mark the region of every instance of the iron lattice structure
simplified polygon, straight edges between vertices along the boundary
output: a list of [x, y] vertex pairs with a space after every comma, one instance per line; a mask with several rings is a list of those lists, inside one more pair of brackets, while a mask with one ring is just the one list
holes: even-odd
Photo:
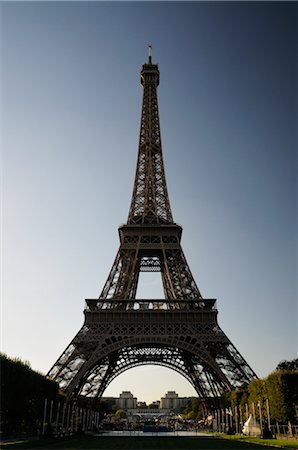
[[[251, 381], [256, 375], [218, 325], [215, 299], [203, 299], [191, 272], [181, 246], [182, 228], [173, 221], [166, 183], [162, 152], [157, 93], [159, 82], [158, 65], [152, 64], [150, 52], [148, 63], [144, 64], [141, 71], [141, 83], [143, 87], [143, 97], [137, 167], [131, 204], [127, 224], [119, 227], [120, 246], [113, 265], [99, 298], [86, 300], [85, 319], [83, 326], [48, 373], [49, 377], [57, 381], [68, 397], [80, 395], [91, 397], [101, 397], [109, 383], [122, 372], [137, 365], [154, 364], [166, 366], [182, 374], [193, 386], [202, 400], [214, 397]], [[165, 299], [135, 299], [139, 276], [141, 271], [157, 271], [161, 273]]]

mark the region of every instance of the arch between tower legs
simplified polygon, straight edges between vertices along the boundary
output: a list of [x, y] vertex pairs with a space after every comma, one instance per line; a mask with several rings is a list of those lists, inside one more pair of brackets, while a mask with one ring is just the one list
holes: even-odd
[[[124, 336], [108, 344], [105, 339], [81, 356], [81, 362], [75, 374], [73, 370], [70, 377], [71, 381], [65, 390], [69, 398], [73, 396], [80, 395], [91, 397], [101, 397], [104, 391], [111, 381], [123, 372], [137, 366], [149, 364], [164, 366], [177, 371], [189, 381], [202, 399], [219, 396], [232, 388], [231, 383], [220, 369], [208, 351], [200, 343], [192, 344], [187, 339], [171, 336]], [[62, 379], [68, 378], [66, 365]], [[78, 359], [78, 349], [74, 353]], [[72, 363], [72, 358], [70, 358], [69, 367]]]
[[61, 389], [70, 397], [81, 395], [100, 397], [110, 382], [123, 371], [139, 365], [156, 363], [176, 370], [189, 380], [201, 398], [216, 397], [251, 380], [255, 375], [240, 354], [220, 328], [216, 319], [217, 311], [208, 307], [208, 301], [204, 299], [203, 309], [164, 310], [158, 309], [146, 310], [98, 309], [96, 299], [85, 312], [85, 323], [73, 340], [49, 372], [48, 376], [59, 383]]

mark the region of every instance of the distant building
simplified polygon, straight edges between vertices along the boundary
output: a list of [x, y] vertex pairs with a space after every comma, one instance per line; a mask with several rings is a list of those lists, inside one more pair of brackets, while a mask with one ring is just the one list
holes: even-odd
[[183, 407], [186, 407], [189, 401], [189, 397], [179, 397], [177, 393], [174, 391], [168, 391], [165, 396], [161, 398], [160, 403], [160, 408], [164, 410], [173, 411], [177, 411]]
[[193, 397], [179, 397], [175, 391], [168, 391], [160, 400], [154, 401], [148, 406], [145, 402], [140, 401], [129, 391], [123, 391], [119, 397], [102, 397], [102, 401], [107, 403], [116, 405], [116, 409], [122, 409], [130, 415], [139, 415], [143, 416], [147, 414], [152, 415], [161, 415], [168, 414], [172, 412], [176, 413], [187, 406], [187, 404], [191, 401]]
[[119, 398], [116, 399], [116, 404], [119, 409], [127, 410], [130, 409], [136, 409], [137, 407], [137, 398], [133, 396], [133, 394], [129, 391], [124, 391], [120, 394]]

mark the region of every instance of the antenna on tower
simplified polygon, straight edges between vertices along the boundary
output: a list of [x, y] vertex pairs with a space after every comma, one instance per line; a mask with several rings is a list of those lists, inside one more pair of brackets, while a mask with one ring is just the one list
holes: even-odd
[[153, 46], [149, 45], [148, 48], [149, 64], [152, 64], [152, 47]]

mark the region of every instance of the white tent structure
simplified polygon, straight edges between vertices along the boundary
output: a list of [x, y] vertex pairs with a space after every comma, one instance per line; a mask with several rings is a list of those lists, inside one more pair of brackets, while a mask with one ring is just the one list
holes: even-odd
[[246, 422], [244, 424], [242, 431], [242, 433], [248, 436], [260, 436], [261, 434], [261, 428], [259, 423], [250, 415]]

